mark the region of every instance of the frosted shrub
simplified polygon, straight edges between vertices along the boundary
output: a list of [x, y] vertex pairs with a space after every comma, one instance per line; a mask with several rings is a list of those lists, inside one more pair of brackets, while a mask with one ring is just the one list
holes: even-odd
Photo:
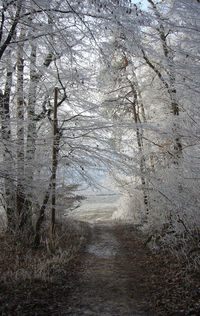
[[147, 237], [147, 246], [155, 250], [166, 249], [171, 251], [181, 260], [188, 262], [188, 266], [197, 268], [200, 264], [200, 224], [199, 207], [200, 201], [198, 188], [199, 188], [198, 182], [188, 167], [179, 161], [179, 165], [173, 164], [164, 168], [157, 168], [151, 176], [147, 193], [148, 197], [148, 215], [145, 208], [143, 191], [139, 189], [139, 184], [135, 182], [135, 186], [131, 184], [118, 202], [117, 210], [113, 214], [113, 219], [131, 222], [138, 227]]
[[[180, 162], [179, 165], [174, 165], [162, 170], [156, 170], [156, 177], [153, 178], [151, 182], [152, 186], [149, 194], [150, 214], [147, 223], [142, 227], [143, 231], [149, 235], [150, 239], [148, 243], [149, 247], [158, 249], [162, 248], [169, 249], [182, 260], [183, 258], [188, 262], [190, 266], [197, 267], [200, 261], [200, 244], [199, 246], [200, 234], [199, 226], [200, 224], [199, 207], [200, 199], [199, 201], [198, 182], [187, 165], [183, 166]], [[194, 163], [190, 165], [194, 167]]]
[[129, 195], [129, 193], [124, 193], [124, 195], [120, 198], [118, 202], [117, 209], [113, 214], [112, 218], [116, 220], [131, 221], [135, 224], [141, 224], [142, 220], [144, 216], [144, 208], [142, 194], [139, 190], [134, 190], [134, 194], [133, 195]]

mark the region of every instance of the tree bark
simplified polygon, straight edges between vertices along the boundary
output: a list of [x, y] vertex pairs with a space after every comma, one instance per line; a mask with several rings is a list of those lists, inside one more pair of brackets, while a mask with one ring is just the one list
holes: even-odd
[[[142, 135], [143, 133], [140, 126], [138, 124], [140, 123], [139, 116], [139, 111], [138, 114], [136, 109], [138, 105], [138, 94], [136, 88], [135, 88], [133, 83], [129, 80], [128, 79], [129, 84], [130, 84], [133, 96], [133, 102], [131, 102], [133, 115], [135, 124], [136, 124], [136, 131], [137, 143], [140, 155], [140, 170], [141, 176], [140, 174], [141, 179], [143, 195], [144, 203], [146, 209], [146, 213], [148, 216], [149, 212], [149, 206], [147, 189], [146, 176], [145, 178], [146, 168], [146, 163], [143, 151], [143, 142]], [[144, 107], [143, 110], [144, 112]]]
[[[9, 45], [14, 35], [15, 31], [20, 19], [20, 14], [22, 10], [22, 0], [17, 0], [16, 3], [16, 13], [13, 22], [6, 38], [4, 42], [0, 47], [0, 61], [6, 49]], [[2, 23], [1, 38], [2, 38], [3, 29], [3, 25]]]
[[[173, 59], [169, 48], [167, 44], [167, 39], [168, 33], [165, 32], [165, 30], [164, 26], [162, 22], [162, 18], [158, 10], [157, 6], [154, 2], [153, 0], [147, 0], [151, 5], [156, 17], [158, 21], [158, 25], [157, 29], [161, 42], [164, 54], [168, 68], [169, 83], [165, 80], [158, 68], [154, 66], [143, 51], [143, 56], [147, 63], [154, 71], [158, 76], [163, 83], [166, 88], [170, 98], [172, 112], [174, 116], [179, 116], [179, 105], [177, 101], [177, 93], [175, 85], [176, 79], [174, 74]], [[179, 158], [182, 151], [182, 145], [180, 137], [178, 133], [178, 126], [176, 122], [173, 125], [173, 132], [174, 136], [173, 140], [174, 144], [174, 149], [176, 157]]]
[[31, 206], [28, 199], [26, 195], [25, 170], [24, 142], [24, 41], [25, 31], [24, 26], [21, 26], [20, 34], [19, 37], [19, 41], [17, 49], [17, 82], [16, 86], [17, 98], [17, 107], [16, 111], [17, 119], [17, 148], [16, 152], [17, 162], [17, 179], [16, 202], [17, 227], [18, 232], [24, 234], [30, 235], [32, 232], [32, 219]]
[[37, 248], [40, 244], [40, 235], [41, 227], [45, 217], [45, 212], [50, 196], [51, 192], [52, 180], [52, 175], [49, 181], [49, 184], [45, 195], [44, 198], [43, 202], [40, 208], [38, 213], [39, 213], [35, 226], [35, 232], [34, 243], [34, 247], [36, 247]]
[[15, 230], [16, 221], [15, 206], [15, 198], [14, 175], [13, 163], [12, 144], [11, 134], [10, 117], [10, 96], [11, 92], [12, 82], [13, 69], [11, 59], [11, 49], [8, 49], [7, 58], [7, 65], [6, 82], [4, 92], [1, 96], [0, 106], [1, 126], [1, 131], [3, 147], [3, 159], [5, 168], [4, 189], [4, 197], [5, 201], [6, 209], [5, 208], [7, 219], [7, 230], [12, 234]]
[[45, 216], [45, 212], [51, 193], [51, 204], [50, 225], [50, 238], [52, 242], [55, 229], [55, 221], [56, 201], [56, 175], [58, 163], [58, 155], [59, 147], [60, 135], [58, 132], [57, 112], [58, 100], [58, 88], [55, 88], [54, 93], [54, 107], [53, 128], [53, 132], [52, 159], [52, 171], [51, 176], [47, 190], [41, 207], [39, 211], [39, 214], [36, 223], [35, 228], [35, 232], [34, 247], [38, 247], [40, 243], [40, 236], [41, 226], [44, 220]]
[[56, 175], [58, 162], [57, 160], [58, 148], [59, 144], [58, 133], [57, 112], [58, 98], [58, 88], [56, 87], [54, 91], [54, 108], [53, 127], [53, 138], [52, 157], [52, 187], [51, 206], [51, 238], [53, 241], [53, 237], [55, 228], [55, 221], [56, 201]]

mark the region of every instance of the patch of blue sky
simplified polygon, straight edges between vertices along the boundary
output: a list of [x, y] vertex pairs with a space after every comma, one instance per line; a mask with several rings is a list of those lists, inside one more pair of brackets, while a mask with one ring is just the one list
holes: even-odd
[[149, 5], [147, 0], [132, 0], [132, 3], [136, 4], [140, 4], [142, 9], [145, 10], [149, 9], [148, 8], [148, 4]]

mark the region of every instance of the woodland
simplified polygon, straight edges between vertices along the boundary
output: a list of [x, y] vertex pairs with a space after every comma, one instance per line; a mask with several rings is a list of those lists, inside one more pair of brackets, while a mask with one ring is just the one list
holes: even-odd
[[[170, 251], [180, 260], [186, 262], [188, 271], [199, 271], [200, 265], [200, 176], [200, 130], [198, 121], [200, 117], [200, 0], [147, 0], [136, 3], [130, 0], [0, 0], [0, 69], [1, 79], [0, 102], [0, 152], [1, 242], [14, 246], [29, 249], [40, 254], [42, 245], [61, 258], [61, 252], [57, 253], [60, 226], [66, 215], [81, 204], [84, 197], [79, 188], [84, 184], [93, 188], [98, 186], [95, 177], [95, 170], [105, 170], [112, 179], [112, 184], [122, 195], [117, 209], [113, 216], [115, 220], [130, 220], [146, 237], [145, 245], [154, 251], [165, 250]], [[83, 227], [74, 235], [73, 223], [67, 226], [70, 242], [76, 239]]]

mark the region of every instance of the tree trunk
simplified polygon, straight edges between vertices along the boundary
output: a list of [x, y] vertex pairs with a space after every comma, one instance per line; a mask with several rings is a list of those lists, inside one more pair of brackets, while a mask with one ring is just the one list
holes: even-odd
[[36, 222], [35, 228], [35, 232], [34, 247], [38, 247], [40, 243], [40, 236], [41, 226], [44, 220], [45, 215], [45, 211], [51, 194], [51, 207], [50, 238], [52, 242], [55, 229], [55, 224], [56, 196], [56, 175], [58, 163], [58, 157], [57, 159], [59, 148], [59, 146], [60, 136], [58, 132], [57, 114], [58, 98], [58, 88], [55, 88], [54, 93], [54, 108], [53, 129], [53, 136], [52, 157], [52, 170], [51, 177], [49, 183], [48, 189], [47, 189], [41, 208], [40, 206], [39, 215]]
[[[143, 133], [141, 126], [139, 126], [140, 122], [139, 115], [139, 111], [138, 94], [136, 88], [135, 88], [133, 83], [128, 79], [127, 79], [130, 85], [133, 97], [133, 102], [131, 102], [133, 115], [134, 121], [136, 125], [136, 133], [137, 143], [140, 155], [140, 173], [143, 195], [144, 203], [147, 216], [149, 213], [149, 206], [147, 189], [146, 176], [145, 177], [146, 169], [146, 162], [143, 151], [143, 141], [142, 137]], [[143, 104], [142, 103], [142, 108], [141, 110], [145, 120], [146, 120], [144, 110]], [[138, 113], [137, 110], [137, 106], [138, 108]]]
[[35, 225], [35, 232], [34, 243], [34, 247], [38, 247], [40, 244], [40, 236], [41, 226], [44, 220], [45, 216], [45, 212], [50, 196], [51, 192], [52, 180], [52, 175], [49, 181], [49, 184], [45, 195], [44, 198], [42, 205], [39, 210], [39, 214]]
[[11, 49], [8, 49], [7, 58], [7, 67], [6, 82], [4, 92], [1, 96], [0, 108], [1, 114], [1, 131], [3, 147], [3, 160], [5, 168], [4, 189], [4, 196], [6, 208], [7, 224], [7, 230], [12, 233], [15, 231], [16, 220], [15, 207], [15, 191], [13, 179], [14, 179], [13, 161], [12, 146], [11, 132], [10, 119], [10, 98], [12, 83], [12, 79], [13, 69], [11, 61]]
[[36, 51], [37, 49], [35, 44], [33, 43], [31, 46], [30, 67], [30, 75], [29, 94], [28, 98], [27, 115], [28, 122], [27, 131], [27, 136], [26, 157], [26, 174], [28, 185], [32, 186], [31, 185], [33, 181], [34, 169], [34, 162], [36, 146], [36, 136], [37, 138], [36, 127], [35, 112], [36, 100], [37, 86], [39, 78], [39, 77], [36, 70]]
[[24, 41], [25, 31], [24, 26], [22, 26], [20, 32], [18, 45], [17, 50], [17, 82], [16, 86], [17, 98], [17, 108], [16, 112], [17, 118], [17, 148], [16, 152], [17, 162], [17, 179], [16, 202], [17, 228], [18, 232], [24, 234], [30, 235], [32, 232], [32, 221], [31, 206], [27, 198], [26, 194], [25, 171], [24, 143], [24, 82]]
[[[156, 16], [158, 21], [158, 25], [157, 29], [162, 45], [163, 51], [166, 61], [168, 67], [169, 85], [162, 76], [158, 69], [149, 61], [148, 60], [148, 64], [157, 74], [166, 87], [170, 98], [172, 112], [174, 116], [179, 116], [179, 105], [177, 101], [177, 93], [175, 85], [176, 80], [174, 72], [174, 67], [173, 58], [169, 48], [167, 44], [167, 38], [168, 34], [165, 30], [164, 26], [162, 22], [162, 17], [159, 12], [157, 6], [154, 2], [153, 0], [147, 0], [151, 5]], [[180, 157], [182, 150], [182, 145], [180, 137], [178, 133], [178, 129], [179, 129], [177, 122], [175, 122], [172, 129], [174, 138], [173, 136], [174, 149], [176, 157], [177, 158], [181, 158]], [[146, 57], [146, 61], [147, 61], [147, 57], [145, 56]], [[144, 56], [144, 51], [143, 54]]]
[[52, 157], [52, 187], [51, 206], [51, 238], [53, 241], [53, 237], [55, 228], [55, 220], [56, 200], [56, 175], [58, 162], [57, 160], [58, 148], [59, 144], [58, 133], [57, 114], [58, 94], [58, 88], [56, 87], [54, 91], [54, 108], [53, 127], [53, 138]]

